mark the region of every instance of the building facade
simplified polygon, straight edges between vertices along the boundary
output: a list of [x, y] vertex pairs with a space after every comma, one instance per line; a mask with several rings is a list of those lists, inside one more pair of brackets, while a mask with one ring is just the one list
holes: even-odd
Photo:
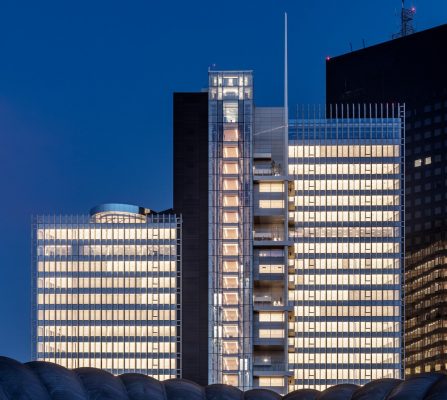
[[327, 103], [391, 102], [395, 101], [406, 102], [405, 161], [406, 215], [405, 221], [406, 265], [405, 293], [406, 311], [405, 341], [406, 349], [406, 374], [447, 370], [447, 309], [446, 305], [447, 271], [447, 209], [446, 205], [447, 159], [445, 155], [447, 147], [447, 75], [444, 68], [447, 58], [442, 44], [447, 40], [447, 24], [434, 28], [330, 59], [327, 63]]
[[174, 196], [173, 201], [175, 213], [182, 215], [183, 232], [187, 232], [182, 241], [182, 308], [183, 312], [182, 323], [183, 328], [182, 341], [182, 357], [183, 363], [182, 376], [204, 386], [208, 383], [208, 201], [208, 92], [199, 93], [175, 93], [173, 103], [174, 121], [174, 183], [173, 188]]
[[180, 280], [181, 264], [181, 218], [171, 213], [155, 213], [141, 207], [118, 204], [105, 204], [92, 209], [90, 215], [64, 216], [36, 216], [33, 225], [33, 270], [32, 313], [33, 359], [54, 362], [68, 368], [87, 367], [101, 368], [116, 374], [135, 372], [152, 376], [160, 380], [181, 377], [181, 284]]
[[327, 117], [324, 110], [313, 109], [286, 121], [288, 113], [284, 108], [257, 108], [253, 100], [253, 75], [251, 71], [210, 71], [209, 76], [209, 139], [209, 230], [209, 382], [230, 384], [245, 389], [265, 387], [284, 393], [299, 388], [323, 389], [338, 383], [362, 383], [382, 377], [402, 378], [403, 372], [403, 301], [402, 296], [403, 260], [403, 106], [333, 108], [333, 115]]

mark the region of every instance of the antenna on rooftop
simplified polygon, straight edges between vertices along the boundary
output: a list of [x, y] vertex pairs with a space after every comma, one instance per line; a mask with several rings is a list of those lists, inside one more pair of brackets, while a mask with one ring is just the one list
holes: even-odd
[[413, 6], [409, 8], [405, 8], [405, 0], [402, 0], [401, 16], [400, 27], [400, 31], [392, 36], [394, 39], [407, 36], [415, 33], [415, 29], [413, 23], [416, 12], [416, 8]]

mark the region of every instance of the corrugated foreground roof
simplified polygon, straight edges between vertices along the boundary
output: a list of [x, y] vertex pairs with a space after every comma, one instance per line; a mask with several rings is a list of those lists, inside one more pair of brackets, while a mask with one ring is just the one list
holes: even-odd
[[0, 357], [0, 400], [281, 400], [447, 400], [447, 375], [440, 373], [428, 373], [416, 375], [403, 381], [394, 379], [382, 379], [373, 381], [361, 387], [355, 385], [345, 384], [334, 386], [322, 392], [308, 389], [298, 390], [288, 394], [283, 397], [269, 390], [259, 389], [242, 392], [237, 388], [225, 385], [211, 385], [203, 387], [184, 379], [174, 379], [161, 382], [142, 374], [126, 374], [115, 376], [103, 370], [92, 368], [81, 368], [70, 370], [53, 363], [36, 361], [23, 364], [7, 357]]

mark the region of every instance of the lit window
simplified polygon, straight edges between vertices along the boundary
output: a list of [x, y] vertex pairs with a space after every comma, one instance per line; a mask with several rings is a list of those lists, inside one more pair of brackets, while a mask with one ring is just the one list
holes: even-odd
[[283, 387], [284, 385], [284, 378], [280, 377], [259, 377], [259, 386], [262, 387]]
[[227, 163], [223, 163], [223, 173], [226, 174], [237, 174], [238, 172], [238, 164], [235, 162], [225, 162]]
[[223, 321], [237, 321], [238, 319], [238, 310], [236, 309], [225, 309], [223, 312]]
[[223, 149], [223, 157], [226, 158], [237, 158], [238, 156], [238, 147], [234, 146], [224, 146]]
[[238, 337], [238, 329], [237, 325], [227, 325], [223, 326], [223, 333], [225, 338], [234, 338]]
[[238, 103], [236, 102], [225, 102], [223, 106], [223, 114], [224, 122], [227, 123], [236, 123], [238, 120]]
[[259, 192], [266, 193], [270, 193], [272, 192], [279, 193], [284, 191], [284, 187], [283, 183], [271, 183], [265, 182], [267, 183], [260, 183], [259, 186]]
[[280, 274], [284, 273], [284, 265], [279, 264], [277, 265], [260, 265], [259, 268], [259, 273], [264, 274]]
[[425, 160], [425, 165], [430, 165], [432, 162], [431, 157], [426, 157]]
[[239, 187], [237, 179], [224, 179], [223, 182], [223, 190], [238, 190]]
[[237, 261], [224, 261], [223, 264], [223, 272], [229, 273], [234, 272], [238, 272], [238, 266]]
[[226, 239], [238, 239], [238, 229], [236, 228], [224, 228], [223, 231], [223, 238]]
[[223, 247], [223, 255], [227, 256], [230, 255], [238, 255], [238, 245], [236, 244], [224, 244]]
[[259, 332], [259, 338], [284, 338], [284, 330], [282, 329], [260, 329]]
[[234, 276], [225, 276], [223, 279], [223, 288], [228, 289], [237, 289], [238, 287], [238, 278]]
[[225, 129], [224, 132], [224, 141], [237, 141], [238, 139], [238, 130], [236, 129]]
[[259, 207], [262, 208], [284, 208], [284, 201], [282, 200], [260, 200], [259, 203]]
[[230, 196], [231, 195], [227, 195], [223, 197], [223, 203], [224, 207], [237, 207], [238, 205], [238, 198], [236, 195]]
[[223, 364], [224, 370], [237, 370], [238, 368], [238, 358], [234, 357], [224, 357], [223, 360]]
[[238, 350], [238, 345], [237, 341], [223, 341], [223, 350], [224, 354], [237, 354]]
[[226, 223], [237, 223], [238, 221], [238, 213], [236, 212], [224, 212], [223, 215], [223, 222]]
[[283, 322], [284, 320], [284, 313], [272, 312], [260, 312], [259, 315], [259, 321], [262, 322]]
[[422, 164], [422, 160], [420, 159], [418, 159], [414, 161], [414, 167], [420, 167]]
[[235, 375], [223, 374], [223, 383], [229, 385], [234, 386], [238, 386], [238, 375]]

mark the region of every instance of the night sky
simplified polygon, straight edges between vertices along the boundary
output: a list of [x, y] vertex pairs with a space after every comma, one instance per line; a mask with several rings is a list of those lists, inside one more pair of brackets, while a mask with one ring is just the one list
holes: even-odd
[[[283, 13], [287, 10], [289, 17], [289, 103], [324, 103], [326, 56], [340, 54], [362, 47], [362, 39], [369, 45], [387, 40], [398, 28], [399, 0], [323, 0], [129, 1], [22, 1], [4, 0], [0, 6], [0, 325], [0, 353], [26, 362], [31, 358], [30, 323], [30, 239], [32, 214], [87, 213], [94, 205], [105, 202], [125, 202], [159, 210], [172, 207], [172, 92], [177, 91], [200, 91], [207, 83], [207, 68], [214, 63], [221, 69], [253, 69], [255, 76], [255, 97], [257, 105], [281, 105], [283, 93]], [[447, 22], [447, 2], [443, 0], [415, 0], [413, 4], [417, 7], [416, 28], [421, 30]]]

